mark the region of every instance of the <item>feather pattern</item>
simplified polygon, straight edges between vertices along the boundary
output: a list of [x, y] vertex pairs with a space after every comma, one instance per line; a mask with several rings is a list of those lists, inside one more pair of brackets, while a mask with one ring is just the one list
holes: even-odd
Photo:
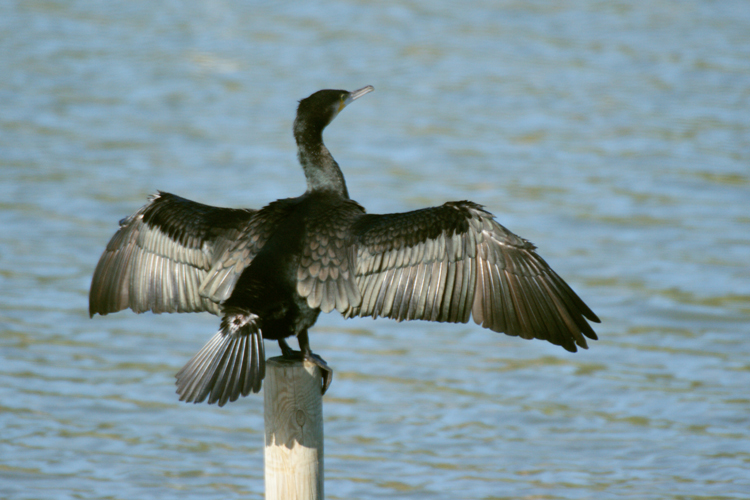
[[111, 239], [100, 259], [93, 276], [89, 298], [90, 315], [105, 314], [129, 308], [138, 313], [152, 311], [156, 313], [169, 312], [192, 312], [207, 311], [219, 315], [219, 302], [200, 293], [201, 285], [211, 274], [212, 265], [225, 247], [234, 243], [241, 234], [248, 232], [247, 227], [256, 211], [247, 209], [216, 208], [190, 201], [168, 193], [160, 192], [150, 198], [149, 203], [121, 222], [120, 228]]
[[496, 222], [491, 214], [478, 205], [465, 201], [447, 203], [439, 207], [398, 214], [360, 216], [352, 228], [352, 247], [356, 249], [356, 283], [363, 300], [343, 311], [345, 317], [361, 316], [388, 317], [401, 321], [414, 319], [444, 322], [467, 322], [470, 316], [485, 328], [528, 339], [545, 339], [570, 351], [588, 347], [585, 338], [598, 338], [585, 319], [598, 322], [598, 318], [536, 252], [533, 244], [517, 236]]
[[327, 313], [335, 309], [343, 313], [351, 307], [360, 303], [362, 289], [357, 287], [352, 271], [353, 252], [348, 248], [348, 230], [356, 219], [364, 214], [364, 209], [354, 201], [342, 199], [315, 207], [306, 216], [305, 235], [296, 274], [297, 282], [297, 294], [306, 299], [309, 307], [318, 308], [323, 312]]
[[261, 210], [255, 211], [253, 215], [231, 240], [225, 242], [215, 251], [216, 255], [209, 270], [199, 288], [199, 295], [219, 304], [231, 296], [242, 273], [250, 264], [273, 234], [278, 225], [292, 213], [297, 203], [295, 199], [284, 199], [273, 202]]
[[177, 392], [181, 401], [199, 403], [207, 399], [209, 404], [217, 403], [222, 407], [227, 401], [235, 401], [240, 395], [245, 396], [252, 392], [256, 393], [260, 391], [262, 381], [265, 376], [265, 355], [262, 335], [258, 325], [258, 316], [246, 311], [228, 311], [221, 322], [221, 328], [204, 346], [176, 375]]

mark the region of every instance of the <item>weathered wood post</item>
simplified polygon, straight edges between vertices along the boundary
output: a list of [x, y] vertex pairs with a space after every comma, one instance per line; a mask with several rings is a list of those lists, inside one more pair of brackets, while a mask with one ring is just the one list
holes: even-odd
[[275, 357], [267, 360], [264, 386], [265, 460], [265, 500], [324, 500], [323, 474], [323, 429], [321, 379], [320, 368], [312, 363]]

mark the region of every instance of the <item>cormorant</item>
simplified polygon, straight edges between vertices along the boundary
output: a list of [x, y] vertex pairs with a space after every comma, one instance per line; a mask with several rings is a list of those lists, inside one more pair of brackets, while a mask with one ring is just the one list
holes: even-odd
[[[259, 390], [265, 374], [264, 338], [278, 341], [284, 357], [307, 358], [324, 368], [323, 391], [329, 386], [332, 372], [323, 360], [311, 352], [307, 333], [321, 312], [339, 311], [344, 317], [365, 316], [458, 323], [472, 319], [487, 329], [527, 339], [541, 338], [575, 353], [577, 345], [587, 349], [586, 338], [598, 339], [585, 318], [596, 323], [600, 320], [535, 251], [535, 246], [499, 224], [482, 206], [468, 201], [448, 202], [441, 206], [394, 214], [367, 214], [362, 206], [350, 199], [341, 170], [322, 140], [322, 131], [346, 105], [373, 90], [371, 85], [355, 91], [321, 90], [300, 101], [293, 127], [300, 162], [307, 180], [307, 191], [299, 197], [278, 200], [259, 210], [210, 207], [162, 191], [152, 196], [144, 207], [123, 220], [100, 259], [93, 276], [89, 300], [90, 315], [105, 314], [129, 308], [136, 312], [210, 312], [222, 317], [220, 329], [176, 375], [180, 400], [223, 404]], [[301, 351], [292, 351], [285, 339], [296, 335]]]

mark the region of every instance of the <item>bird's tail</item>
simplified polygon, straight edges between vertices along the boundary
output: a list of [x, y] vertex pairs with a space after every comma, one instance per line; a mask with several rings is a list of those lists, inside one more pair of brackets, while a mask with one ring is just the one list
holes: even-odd
[[227, 401], [235, 401], [240, 395], [247, 396], [251, 391], [255, 393], [259, 392], [265, 375], [265, 357], [263, 337], [257, 323], [258, 315], [246, 312], [227, 313], [222, 320], [220, 329], [188, 363], [176, 375], [177, 392], [181, 401], [199, 403], [208, 398], [209, 405], [217, 402], [222, 407]]

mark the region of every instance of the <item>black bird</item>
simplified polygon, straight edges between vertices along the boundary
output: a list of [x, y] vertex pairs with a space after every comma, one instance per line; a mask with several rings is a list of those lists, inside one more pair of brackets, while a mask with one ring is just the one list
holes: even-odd
[[[278, 341], [284, 357], [309, 359], [324, 369], [323, 392], [328, 388], [332, 373], [323, 360], [309, 350], [308, 329], [314, 325], [320, 312], [338, 311], [347, 318], [358, 316], [465, 323], [473, 316], [475, 322], [490, 330], [529, 339], [538, 337], [575, 353], [577, 345], [587, 349], [586, 338], [598, 339], [585, 318], [596, 323], [600, 320], [535, 251], [534, 245], [503, 227], [483, 207], [469, 201], [449, 202], [441, 206], [397, 214], [371, 215], [349, 197], [342, 172], [323, 142], [322, 131], [345, 106], [374, 89], [371, 85], [355, 91], [321, 90], [300, 101], [293, 127], [300, 162], [307, 180], [307, 191], [299, 197], [275, 201], [260, 210], [220, 208], [204, 205], [162, 191], [151, 197], [148, 204], [123, 221], [101, 257], [92, 278], [89, 308], [91, 317], [130, 308], [136, 312], [209, 312], [222, 316], [220, 330], [176, 375], [180, 400], [223, 404], [259, 390], [265, 374], [264, 338]], [[296, 335], [301, 351], [292, 351], [285, 339]]]

